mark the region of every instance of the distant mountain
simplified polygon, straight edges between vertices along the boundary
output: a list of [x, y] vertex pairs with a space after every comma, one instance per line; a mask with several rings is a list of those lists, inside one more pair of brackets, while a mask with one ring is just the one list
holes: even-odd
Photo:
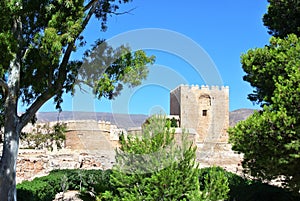
[[148, 117], [147, 115], [139, 114], [117, 114], [113, 113], [97, 112], [76, 112], [64, 111], [60, 113], [54, 112], [41, 112], [37, 113], [37, 116], [38, 122], [48, 122], [60, 120], [62, 121], [75, 120], [89, 120], [104, 121], [108, 121], [116, 125], [120, 128], [124, 128], [127, 129], [131, 127], [140, 127]]
[[[51, 122], [59, 120], [63, 121], [74, 120], [85, 120], [108, 121], [116, 125], [120, 128], [124, 128], [127, 129], [133, 127], [140, 127], [145, 121], [149, 116], [142, 114], [120, 114], [100, 112], [78, 112], [64, 111], [60, 113], [54, 112], [41, 112], [37, 113], [38, 122]], [[238, 122], [245, 119], [256, 110], [250, 109], [238, 109], [230, 112], [229, 116], [230, 126], [234, 126]]]
[[253, 114], [255, 110], [253, 109], [236, 109], [238, 110], [231, 111], [229, 115], [229, 124], [231, 128], [233, 126], [240, 121], [244, 120], [252, 114]]

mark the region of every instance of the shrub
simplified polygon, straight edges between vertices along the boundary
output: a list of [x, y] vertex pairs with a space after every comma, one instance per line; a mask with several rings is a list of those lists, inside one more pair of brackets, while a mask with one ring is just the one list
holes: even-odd
[[[201, 189], [207, 188], [206, 185], [202, 186], [205, 182], [205, 177], [211, 178], [211, 173], [215, 172], [219, 172], [227, 178], [229, 188], [230, 188], [228, 196], [228, 201], [272, 201], [270, 200], [279, 201], [296, 201], [300, 200], [299, 195], [294, 195], [290, 192], [289, 192], [284, 189], [274, 186], [262, 183], [258, 181], [246, 179], [240, 176], [230, 172], [226, 171], [220, 167], [211, 167], [207, 168], [199, 169], [199, 177], [200, 185]], [[216, 189], [215, 185], [212, 189]]]
[[217, 167], [213, 167], [209, 168], [199, 169], [199, 178], [201, 194], [202, 200], [213, 200], [211, 201], [218, 200], [223, 200], [228, 198], [229, 188], [229, 184], [228, 179], [225, 174], [225, 171], [221, 171], [221, 168]]
[[32, 180], [34, 181], [25, 181], [20, 184], [17, 185], [17, 200], [20, 201], [29, 201], [27, 200], [34, 201], [52, 201], [57, 191], [56, 190], [54, 186], [54, 188], [48, 183], [47, 182], [36, 179]]
[[103, 192], [110, 188], [109, 183], [109, 179], [110, 171], [94, 170], [77, 170], [79, 169], [71, 170], [57, 170], [51, 171], [49, 175], [43, 177], [37, 178], [31, 181], [25, 181], [17, 185], [17, 191], [18, 201], [52, 201], [57, 193], [67, 190], [78, 190], [83, 192], [83, 194], [90, 192]]
[[248, 185], [244, 185], [239, 187], [239, 191], [236, 191], [234, 196], [229, 200], [240, 201], [299, 201], [300, 197], [299, 196], [295, 196], [290, 192], [289, 192], [282, 188], [266, 184], [259, 182], [252, 182], [252, 183]]
[[[205, 184], [205, 183], [209, 183], [210, 178], [214, 179], [212, 180], [214, 181], [216, 177], [219, 177], [227, 183], [229, 188], [228, 197], [231, 200], [237, 196], [240, 191], [240, 189], [251, 184], [251, 181], [241, 177], [233, 173], [227, 171], [220, 167], [206, 167], [208, 168], [203, 168], [199, 170], [199, 178], [201, 190], [205, 190], [203, 189], [208, 188]], [[226, 187], [225, 189], [222, 190], [226, 190]], [[218, 184], [219, 183], [215, 184], [218, 185]], [[205, 180], [206, 177], [206, 182]]]
[[167, 119], [171, 122], [171, 127], [176, 128], [178, 127], [178, 123], [176, 119], [173, 117], [171, 119]]
[[[182, 138], [180, 142], [175, 142], [174, 135], [174, 130], [170, 129], [171, 125], [171, 121], [167, 121], [164, 117], [159, 116], [150, 118], [146, 124], [144, 124], [142, 136], [127, 136], [129, 137], [120, 136], [121, 147], [116, 154], [116, 164], [113, 168], [110, 181], [113, 188], [102, 195], [98, 196], [98, 199], [112, 200], [116, 201], [121, 200], [127, 201], [136, 200], [208, 200], [205, 195], [209, 191], [200, 191], [198, 175], [199, 175], [198, 166], [195, 161], [196, 157], [196, 148], [187, 138], [187, 134], [182, 134]], [[217, 187], [224, 185], [224, 189], [228, 187], [224, 177], [219, 181], [215, 181], [222, 177], [216, 176], [212, 176], [211, 181], [220, 183]], [[227, 197], [226, 194], [229, 191], [223, 190], [216, 197], [223, 199]], [[213, 194], [209, 198], [214, 199]]]

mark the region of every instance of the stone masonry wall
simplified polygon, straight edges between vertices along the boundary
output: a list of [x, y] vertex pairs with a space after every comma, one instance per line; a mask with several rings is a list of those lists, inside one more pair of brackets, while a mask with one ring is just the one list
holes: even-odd
[[200, 142], [227, 142], [228, 138], [226, 130], [228, 129], [229, 125], [229, 88], [225, 87], [211, 86], [213, 87], [193, 85], [191, 86], [185, 85], [181, 85], [170, 92], [170, 115], [180, 115], [180, 126], [183, 128], [193, 128], [198, 132], [197, 141]]
[[85, 152], [81, 152], [68, 149], [63, 149], [57, 152], [51, 152], [44, 150], [36, 150], [20, 149], [17, 162], [17, 184], [25, 180], [31, 180], [37, 177], [48, 175], [51, 170], [60, 169], [104, 169], [104, 164], [111, 163], [110, 167], [111, 167], [114, 159], [109, 158], [101, 156], [91, 155]]
[[[36, 177], [47, 175], [51, 170], [58, 169], [107, 169], [111, 168], [115, 162], [115, 149], [118, 143], [116, 141], [118, 133], [122, 131], [109, 122], [99, 121], [66, 121], [68, 129], [66, 133], [66, 137], [65, 148], [60, 150], [50, 151], [46, 150], [20, 149], [19, 151], [17, 165], [17, 183], [21, 182], [24, 180], [31, 180]], [[33, 129], [33, 125], [28, 125], [23, 131], [31, 132]], [[54, 125], [54, 122], [50, 122], [50, 125]]]

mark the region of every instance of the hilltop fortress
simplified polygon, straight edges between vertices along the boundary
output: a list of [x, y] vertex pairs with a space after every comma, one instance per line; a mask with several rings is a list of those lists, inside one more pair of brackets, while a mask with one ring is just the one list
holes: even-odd
[[[216, 86], [202, 86], [194, 85], [190, 86], [186, 85], [181, 85], [170, 91], [170, 115], [166, 118], [176, 118], [179, 128], [175, 128], [175, 136], [181, 137], [183, 130], [188, 131], [189, 137], [197, 147], [196, 156], [201, 168], [214, 165], [219, 166], [233, 172], [240, 172], [241, 168], [240, 164], [242, 156], [234, 153], [228, 143], [228, 137], [227, 130], [229, 126], [229, 88], [224, 86], [220, 87]], [[128, 135], [140, 135], [142, 131], [141, 127], [137, 127], [126, 129], [119, 128], [108, 121], [86, 120], [71, 120], [63, 122], [67, 124], [66, 138], [63, 150], [49, 151], [45, 149], [40, 150], [20, 149], [18, 158], [17, 169], [17, 177], [19, 182], [25, 179], [31, 179], [37, 176], [47, 175], [52, 169], [72, 169], [76, 168], [91, 169], [107, 169], [112, 167], [115, 162], [115, 150], [119, 145], [119, 136], [121, 132]], [[26, 131], [30, 132], [30, 129]]]
[[210, 86], [202, 86], [194, 85], [190, 86], [186, 85], [181, 85], [176, 88], [170, 92], [170, 115], [178, 115], [180, 120], [180, 128], [192, 128], [196, 130], [197, 134], [196, 138], [196, 142], [204, 143], [221, 142], [227, 142], [228, 140], [227, 130], [229, 126], [229, 87]]

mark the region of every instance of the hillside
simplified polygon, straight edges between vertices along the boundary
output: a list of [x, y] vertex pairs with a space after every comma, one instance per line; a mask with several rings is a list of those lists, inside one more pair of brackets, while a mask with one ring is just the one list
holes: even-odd
[[[40, 112], [37, 114], [38, 122], [44, 122], [57, 121], [58, 119], [62, 121], [73, 120], [87, 120], [108, 121], [116, 125], [120, 128], [124, 128], [126, 129], [132, 127], [139, 127], [148, 117], [147, 115], [139, 114], [117, 114], [113, 113], [95, 112], [75, 112], [65, 111], [60, 113], [54, 112]], [[230, 112], [230, 126], [234, 126], [238, 122], [245, 119], [255, 111], [252, 109], [238, 109]]]
[[249, 116], [254, 113], [255, 110], [253, 109], [239, 109], [237, 110], [231, 111], [229, 117], [229, 124], [231, 128], [233, 126], [240, 121], [244, 120]]

